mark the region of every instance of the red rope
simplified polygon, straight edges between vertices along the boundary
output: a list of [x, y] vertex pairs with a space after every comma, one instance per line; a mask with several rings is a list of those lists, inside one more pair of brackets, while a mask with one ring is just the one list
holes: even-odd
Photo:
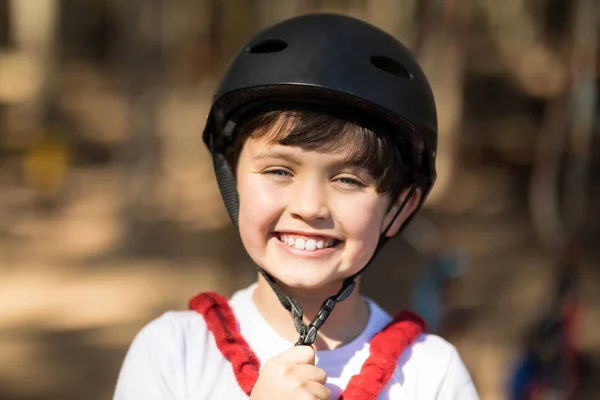
[[190, 309], [194, 310], [203, 315], [208, 328], [214, 336], [218, 348], [226, 359], [231, 362], [234, 373], [239, 385], [246, 394], [250, 395], [258, 377], [260, 364], [258, 358], [252, 350], [246, 341], [239, 332], [234, 314], [230, 307], [226, 298], [211, 292], [200, 294], [191, 299], [189, 303]]

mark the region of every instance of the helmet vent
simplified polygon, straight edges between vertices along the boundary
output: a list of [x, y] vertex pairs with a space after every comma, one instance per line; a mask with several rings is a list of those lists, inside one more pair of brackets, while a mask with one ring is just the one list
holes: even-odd
[[279, 52], [284, 50], [289, 45], [285, 41], [281, 40], [273, 39], [267, 39], [252, 45], [247, 48], [247, 52], [252, 53], [260, 54], [269, 53], [274, 53]]
[[406, 79], [412, 79], [412, 77], [409, 73], [401, 64], [394, 60], [388, 57], [382, 56], [372, 56], [370, 59], [371, 63], [377, 68], [385, 72], [398, 77]]

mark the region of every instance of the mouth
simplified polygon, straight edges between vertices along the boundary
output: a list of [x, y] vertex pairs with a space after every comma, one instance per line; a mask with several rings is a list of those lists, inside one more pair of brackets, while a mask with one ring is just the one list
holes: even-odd
[[342, 242], [337, 239], [329, 237], [283, 233], [275, 233], [275, 237], [283, 244], [293, 249], [315, 252], [321, 250], [330, 249], [339, 246]]

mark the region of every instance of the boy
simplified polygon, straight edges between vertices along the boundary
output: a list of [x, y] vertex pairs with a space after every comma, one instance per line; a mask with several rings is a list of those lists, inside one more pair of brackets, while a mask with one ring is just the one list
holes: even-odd
[[191, 311], [167, 313], [144, 328], [135, 339], [124, 362], [115, 393], [115, 400], [187, 399], [415, 399], [478, 399], [470, 377], [455, 349], [441, 338], [425, 334], [422, 319], [406, 311], [393, 320], [375, 303], [359, 294], [359, 276], [388, 237], [394, 236], [419, 207], [433, 184], [437, 133], [435, 103], [427, 80], [411, 53], [389, 35], [366, 23], [340, 15], [309, 15], [286, 20], [258, 34], [237, 55], [219, 86], [203, 136], [213, 156], [216, 174], [224, 201], [246, 249], [259, 271], [257, 283], [236, 293], [230, 301], [213, 293], [200, 294], [190, 301]]

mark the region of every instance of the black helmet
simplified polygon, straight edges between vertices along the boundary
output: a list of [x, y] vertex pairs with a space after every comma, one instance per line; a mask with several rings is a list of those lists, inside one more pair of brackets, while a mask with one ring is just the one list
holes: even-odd
[[[214, 97], [203, 137], [212, 154], [218, 183], [230, 216], [237, 227], [238, 220], [238, 200], [233, 175], [223, 154], [230, 140], [237, 122], [244, 114], [268, 102], [324, 103], [356, 109], [397, 128], [398, 135], [405, 135], [418, 150], [416, 185], [423, 191], [422, 203], [435, 181], [435, 158], [437, 143], [437, 121], [434, 97], [426, 76], [410, 51], [392, 36], [369, 24], [347, 16], [331, 14], [318, 14], [301, 16], [281, 22], [257, 34], [237, 53], [226, 72]], [[352, 291], [355, 276], [347, 279], [339, 293], [324, 303], [325, 316], [301, 332], [300, 344], [311, 344], [316, 332], [337, 301], [343, 300]], [[297, 303], [281, 292], [273, 279], [262, 269], [258, 268], [276, 292], [283, 305], [292, 312], [297, 322], [302, 313]], [[378, 250], [386, 239], [382, 236]]]

